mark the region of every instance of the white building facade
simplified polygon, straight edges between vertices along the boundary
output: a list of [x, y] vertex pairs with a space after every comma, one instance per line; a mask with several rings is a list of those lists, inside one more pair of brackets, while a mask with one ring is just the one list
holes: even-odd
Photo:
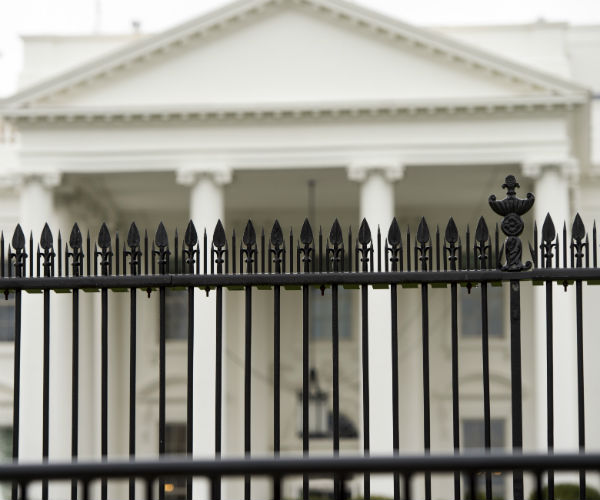
[[[241, 0], [155, 36], [117, 37], [26, 37], [22, 91], [0, 103], [8, 139], [0, 153], [0, 224], [6, 237], [17, 223], [38, 236], [45, 222], [68, 236], [73, 221], [96, 236], [102, 221], [125, 236], [132, 220], [153, 235], [159, 222], [182, 233], [189, 219], [210, 235], [218, 219], [240, 235], [248, 218], [269, 231], [275, 218], [297, 234], [306, 215], [327, 234], [334, 219], [355, 229], [363, 217], [386, 233], [393, 217], [415, 229], [422, 215], [443, 231], [450, 215], [464, 228], [484, 214], [491, 228], [498, 220], [487, 206], [488, 194], [498, 193], [507, 173], [518, 175], [523, 191], [535, 192], [534, 218], [540, 223], [549, 212], [560, 227], [579, 211], [588, 227], [599, 214], [600, 108], [593, 92], [600, 92], [600, 68], [593, 53], [600, 48], [600, 28], [541, 23], [525, 26], [423, 29], [339, 0]], [[523, 287], [523, 393], [525, 450], [546, 450], [545, 300], [537, 289]], [[410, 289], [399, 291], [401, 452], [423, 452], [419, 295]], [[577, 450], [577, 420], [574, 291], [555, 291], [555, 352], [556, 450]], [[370, 299], [371, 454], [391, 453], [391, 395], [388, 294], [372, 289]], [[157, 298], [139, 296], [137, 435], [139, 456], [154, 456], [158, 439]], [[452, 451], [449, 302], [446, 292], [431, 290], [432, 452]], [[227, 291], [225, 322], [224, 456], [243, 453], [243, 293]], [[99, 305], [96, 293], [82, 296], [82, 324], [80, 400], [80, 456], [99, 457]], [[202, 333], [214, 331], [214, 298], [197, 291], [194, 412], [196, 456], [213, 456], [214, 414], [203, 406], [214, 399], [214, 336]], [[110, 298], [109, 456], [127, 457], [128, 375], [128, 309], [117, 293]], [[272, 452], [271, 295], [257, 291], [254, 307], [253, 448], [258, 455]], [[286, 293], [282, 305], [282, 453], [298, 453], [302, 441], [297, 431], [298, 392], [301, 388], [301, 312], [294, 292]], [[23, 320], [21, 422], [21, 457], [41, 458], [41, 317], [26, 315]], [[342, 439], [343, 452], [361, 452], [359, 297], [349, 290], [347, 300], [348, 328], [342, 334], [341, 410], [357, 431]], [[492, 333], [492, 416], [496, 423], [496, 444], [510, 447], [510, 374], [507, 289], [495, 291], [498, 320]], [[469, 296], [461, 291], [460, 384], [464, 446], [482, 420], [481, 339], [468, 327]], [[70, 458], [70, 335], [57, 334], [51, 344], [51, 458]], [[186, 346], [174, 331], [167, 350], [168, 422], [175, 426], [186, 421]], [[0, 425], [12, 426], [12, 342], [0, 346]], [[329, 338], [311, 335], [311, 362], [325, 391], [331, 385]], [[595, 357], [600, 342], [593, 334], [594, 317], [586, 315], [586, 380], [600, 376]], [[70, 302], [59, 294], [53, 302], [52, 331], [70, 332]], [[586, 420], [593, 423], [600, 412], [600, 399], [587, 384]], [[390, 495], [391, 479], [373, 480], [372, 494]], [[314, 454], [331, 450], [331, 440], [314, 438], [310, 443]], [[588, 427], [589, 449], [600, 446], [600, 429]], [[23, 308], [40, 311], [40, 297], [26, 295]], [[591, 312], [598, 293], [586, 289], [585, 304]], [[449, 488], [451, 480], [434, 485], [434, 497]], [[239, 496], [240, 484], [230, 484], [225, 496]], [[297, 496], [299, 484], [288, 484], [288, 495]], [[256, 483], [256, 495], [264, 494], [266, 486]]]

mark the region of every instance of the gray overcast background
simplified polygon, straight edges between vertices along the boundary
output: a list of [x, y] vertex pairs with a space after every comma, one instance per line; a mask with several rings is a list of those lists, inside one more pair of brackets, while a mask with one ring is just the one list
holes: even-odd
[[[19, 34], [56, 34], [125, 33], [132, 31], [132, 21], [140, 22], [142, 32], [157, 32], [229, 2], [225, 0], [99, 0], [0, 0], [0, 98], [14, 92], [21, 63], [21, 46]], [[375, 9], [408, 22], [423, 25], [487, 24], [527, 23], [542, 19], [549, 21], [565, 21], [574, 24], [600, 24], [600, 0], [354, 0], [359, 4]]]

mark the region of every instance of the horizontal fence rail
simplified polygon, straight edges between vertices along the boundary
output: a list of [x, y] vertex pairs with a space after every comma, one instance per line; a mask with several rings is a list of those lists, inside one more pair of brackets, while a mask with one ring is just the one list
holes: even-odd
[[[75, 224], [66, 243], [59, 231], [56, 243], [47, 223], [37, 243], [17, 225], [9, 245], [0, 235], [0, 290], [15, 297], [14, 340], [13, 459], [19, 460], [20, 438], [28, 429], [19, 429], [22, 351], [22, 315], [38, 313], [24, 310], [22, 292], [43, 292], [43, 359], [42, 458], [48, 460], [50, 437], [50, 346], [55, 334], [50, 330], [51, 291], [67, 293], [72, 296], [72, 377], [71, 456], [75, 462], [79, 456], [79, 380], [83, 369], [79, 357], [81, 292], [100, 292], [100, 454], [104, 461], [110, 458], [108, 442], [109, 291], [129, 292], [129, 419], [127, 425], [129, 457], [136, 458], [137, 292], [158, 293], [158, 454], [166, 456], [167, 364], [166, 292], [170, 287], [187, 291], [187, 333], [186, 452], [190, 457], [194, 451], [194, 418], [199, 402], [194, 402], [194, 351], [203, 347], [194, 328], [196, 295], [214, 296], [215, 332], [215, 348], [214, 401], [202, 404], [214, 413], [214, 461], [111, 462], [95, 464], [0, 465], [0, 478], [13, 480], [12, 498], [26, 498], [24, 485], [42, 479], [42, 500], [48, 500], [48, 479], [72, 478], [71, 500], [79, 498], [78, 482], [83, 481], [83, 499], [88, 498], [90, 480], [101, 480], [100, 500], [108, 500], [107, 478], [129, 478], [129, 500], [139, 497], [134, 478], [146, 479], [146, 498], [151, 498], [157, 480], [159, 500], [165, 499], [164, 475], [183, 475], [186, 479], [186, 498], [193, 498], [192, 477], [201, 476], [211, 479], [211, 499], [221, 500], [221, 476], [244, 475], [244, 500], [251, 500], [251, 476], [264, 474], [273, 478], [273, 498], [281, 499], [281, 480], [288, 475], [302, 474], [302, 499], [310, 499], [309, 480], [316, 473], [334, 477], [334, 498], [343, 498], [348, 474], [362, 473], [364, 498], [370, 499], [370, 473], [388, 472], [394, 475], [393, 499], [412, 498], [410, 477], [423, 472], [425, 499], [432, 499], [431, 473], [454, 473], [452, 497], [456, 500], [463, 498], [461, 474], [466, 474], [469, 494], [475, 499], [474, 473], [485, 472], [485, 499], [493, 499], [492, 471], [512, 471], [513, 499], [524, 499], [523, 471], [534, 473], [537, 498], [541, 498], [542, 472], [547, 473], [548, 498], [554, 498], [554, 470], [578, 470], [580, 499], [586, 497], [586, 470], [600, 470], [598, 455], [553, 455], [554, 439], [553, 281], [576, 290], [577, 385], [578, 441], [580, 451], [585, 452], [582, 283], [600, 284], [595, 223], [590, 237], [579, 215], [575, 217], [568, 235], [566, 225], [558, 232], [548, 214], [540, 231], [534, 222], [528, 247], [530, 261], [523, 258], [521, 237], [525, 226], [521, 217], [533, 206], [534, 196], [516, 197], [517, 179], [507, 176], [505, 199], [488, 198], [491, 209], [503, 218], [491, 232], [482, 216], [473, 233], [468, 226], [461, 235], [452, 217], [444, 229], [431, 232], [424, 217], [413, 234], [394, 219], [384, 235], [378, 227], [376, 234], [364, 219], [354, 237], [350, 227], [345, 233], [336, 219], [325, 237], [320, 227], [316, 237], [309, 221], [305, 220], [297, 238], [275, 221], [268, 237], [249, 220], [240, 240], [233, 231], [229, 238], [220, 220], [210, 237], [205, 229], [200, 238], [191, 220], [181, 241], [176, 229], [171, 237], [161, 222], [152, 237], [132, 223], [124, 242], [103, 223], [95, 239]], [[369, 353], [373, 332], [369, 332], [369, 287], [389, 289], [392, 426], [393, 454], [400, 454], [399, 379], [398, 286], [420, 289], [420, 322], [422, 355], [423, 457], [339, 458], [341, 433], [340, 398], [340, 287], [360, 289], [360, 368], [363, 454], [370, 456], [370, 380]], [[488, 286], [507, 283], [510, 297], [511, 456], [461, 456], [459, 388], [458, 285], [481, 288], [481, 357], [485, 450], [492, 449], [489, 343]], [[272, 290], [273, 303], [272, 337], [273, 395], [273, 454], [277, 458], [281, 451], [281, 351], [281, 289], [302, 289], [301, 359], [302, 459], [253, 459], [252, 454], [252, 346], [257, 334], [253, 329], [253, 295], [256, 288]], [[545, 286], [547, 358], [546, 371], [548, 440], [548, 455], [521, 455], [523, 436], [521, 333], [521, 283], [526, 281]], [[330, 289], [332, 410], [331, 458], [309, 458], [309, 394], [316, 382], [310, 359], [310, 288]], [[449, 286], [452, 402], [452, 439], [455, 456], [431, 457], [430, 289]], [[223, 416], [223, 289], [244, 291], [243, 382], [243, 448], [246, 460], [222, 460]]]
[[[384, 457], [270, 458], [206, 460], [187, 460], [174, 457], [164, 457], [159, 460], [65, 463], [4, 465], [0, 466], [0, 481], [18, 481], [21, 500], [26, 500], [29, 486], [36, 481], [49, 480], [74, 480], [81, 484], [84, 500], [88, 499], [92, 481], [111, 479], [141, 479], [145, 481], [144, 499], [154, 498], [154, 485], [158, 478], [165, 476], [190, 476], [208, 479], [212, 487], [209, 498], [213, 498], [217, 482], [224, 477], [247, 476], [271, 478], [273, 485], [273, 500], [280, 500], [282, 484], [286, 477], [304, 475], [314, 478], [337, 478], [342, 482], [347, 482], [355, 475], [367, 473], [375, 474], [398, 473], [403, 479], [404, 499], [412, 500], [412, 481], [415, 476], [425, 473], [443, 474], [460, 473], [473, 485], [477, 474], [492, 472], [512, 472], [517, 471], [532, 474], [535, 486], [533, 499], [543, 499], [542, 476], [550, 470], [564, 472], [583, 470], [597, 474], [600, 469], [600, 454], [558, 454], [554, 455], [532, 454], [473, 454], [457, 455]], [[475, 500], [475, 488], [470, 488], [469, 499]]]

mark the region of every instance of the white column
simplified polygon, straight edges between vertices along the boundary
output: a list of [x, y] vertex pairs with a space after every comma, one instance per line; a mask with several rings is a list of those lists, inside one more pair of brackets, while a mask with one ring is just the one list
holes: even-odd
[[[214, 409], [215, 393], [216, 305], [216, 294], [213, 290], [207, 298], [204, 291], [196, 290], [194, 305], [194, 384], [193, 399], [194, 403], [193, 422], [194, 431], [193, 440], [194, 457], [203, 458], [214, 458], [215, 434], [215, 416]], [[223, 186], [231, 181], [231, 171], [225, 167], [209, 170], [182, 170], [177, 173], [177, 182], [190, 186], [190, 216], [196, 228], [201, 246], [205, 229], [210, 245], [217, 220], [224, 222], [225, 209]], [[209, 499], [208, 485], [205, 481], [195, 480], [194, 485], [194, 498]], [[222, 449], [224, 449], [225, 430], [223, 431]], [[225, 353], [225, 339], [222, 346]], [[223, 380], [223, 394], [226, 387]], [[222, 423], [226, 422], [223, 415]]]
[[[553, 286], [553, 321], [554, 409], [554, 432], [555, 450], [576, 452], [578, 448], [577, 375], [574, 294], [571, 286], [566, 294], [561, 284]], [[524, 173], [535, 179], [534, 193], [536, 198], [534, 207], [535, 219], [538, 225], [540, 244], [542, 227], [546, 214], [550, 214], [562, 242], [562, 232], [565, 221], [569, 235], [572, 223], [570, 204], [568, 173], [570, 169], [568, 163], [555, 165], [532, 164], [524, 166]], [[543, 451], [547, 450], [547, 424], [546, 315], [546, 296], [545, 287], [536, 287], [534, 294], [535, 350], [535, 368], [536, 382], [535, 386], [536, 410], [536, 441], [538, 450]]]
[[[22, 298], [21, 350], [20, 384], [19, 459], [27, 461], [33, 460], [38, 461], [42, 459], [43, 345], [43, 294], [29, 294], [23, 291]], [[33, 231], [34, 245], [34, 255], [28, 256], [36, 262], [35, 254], [44, 224], [47, 222], [51, 228], [56, 242], [57, 233], [53, 232], [57, 222], [53, 190], [60, 182], [60, 175], [54, 174], [24, 176], [21, 183], [19, 217], [19, 221], [25, 233], [27, 242], [26, 251], [29, 255], [29, 234]], [[50, 456], [52, 457], [56, 442], [52, 432], [56, 430], [57, 434], [62, 434], [61, 429], [51, 426], [54, 420], [51, 415]], [[39, 489], [32, 492], [34, 497], [39, 494]], [[64, 441], [64, 436], [55, 436]]]
[[[391, 354], [390, 350], [391, 338], [390, 290], [376, 290], [370, 289], [368, 293], [369, 305], [369, 351], [368, 355], [369, 369], [369, 384], [370, 454], [375, 455], [389, 455], [393, 454], [392, 429], [392, 409]], [[355, 164], [348, 169], [350, 179], [361, 183], [360, 190], [360, 205], [359, 209], [360, 221], [365, 218], [369, 224], [375, 246], [378, 226], [380, 227], [383, 242], [394, 216], [394, 182], [403, 178], [404, 167], [395, 161], [379, 161], [365, 164]], [[374, 475], [371, 479], [371, 495], [393, 496], [393, 478]], [[360, 425], [362, 435], [365, 425]], [[361, 420], [362, 418], [362, 401], [361, 403]], [[362, 347], [360, 355], [362, 360]]]

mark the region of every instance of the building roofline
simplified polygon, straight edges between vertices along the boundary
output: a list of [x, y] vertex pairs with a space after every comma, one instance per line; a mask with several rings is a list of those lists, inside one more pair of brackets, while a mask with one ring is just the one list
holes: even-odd
[[445, 56], [451, 60], [467, 64], [472, 67], [500, 77], [524, 82], [550, 94], [557, 95], [587, 94], [589, 90], [575, 82], [540, 71], [463, 43], [428, 29], [411, 25], [380, 13], [343, 0], [237, 0], [158, 34], [147, 37], [80, 65], [28, 87], [5, 99], [4, 108], [25, 108], [41, 100], [63, 92], [96, 79], [112, 75], [133, 65], [149, 60], [155, 55], [180, 47], [192, 39], [205, 36], [233, 23], [243, 22], [279, 5], [290, 4], [304, 6], [325, 16], [332, 16], [356, 26], [366, 26], [378, 33]]

